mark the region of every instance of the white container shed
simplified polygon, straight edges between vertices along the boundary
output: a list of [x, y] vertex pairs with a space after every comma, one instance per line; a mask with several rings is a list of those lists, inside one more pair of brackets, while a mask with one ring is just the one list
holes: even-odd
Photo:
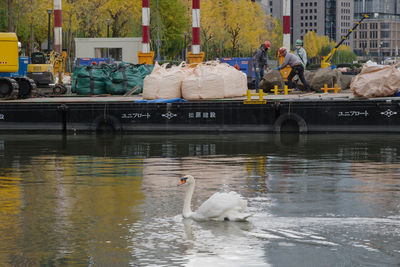
[[129, 62], [135, 64], [139, 63], [137, 55], [139, 50], [141, 52], [142, 42], [142, 37], [135, 37], [133, 38], [75, 38], [76, 58], [91, 58], [110, 57], [114, 58], [114, 61], [121, 62], [119, 61]]

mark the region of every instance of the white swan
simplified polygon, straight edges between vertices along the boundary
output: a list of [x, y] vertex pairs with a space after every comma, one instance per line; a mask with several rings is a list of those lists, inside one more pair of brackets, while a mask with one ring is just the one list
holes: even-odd
[[180, 179], [178, 186], [186, 184], [188, 185], [188, 187], [184, 201], [183, 211], [182, 214], [184, 218], [191, 218], [195, 220], [202, 221], [210, 220], [221, 221], [225, 220], [234, 221], [245, 221], [248, 217], [252, 215], [244, 212], [247, 207], [247, 202], [242, 196], [235, 192], [223, 193], [215, 193], [207, 200], [194, 212], [192, 212], [191, 207], [191, 201], [195, 186], [195, 181], [194, 177], [190, 175], [186, 175]]

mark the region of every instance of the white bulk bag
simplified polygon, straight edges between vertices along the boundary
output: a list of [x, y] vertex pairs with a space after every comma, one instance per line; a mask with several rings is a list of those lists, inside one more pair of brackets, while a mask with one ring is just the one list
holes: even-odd
[[217, 71], [222, 77], [224, 81], [224, 97], [235, 97], [242, 96], [246, 94], [248, 88], [247, 85], [247, 78], [246, 74], [239, 70], [225, 63], [220, 64], [216, 65], [216, 69]]
[[160, 66], [157, 61], [151, 74], [144, 79], [143, 94], [143, 99], [157, 99], [161, 98], [165, 99], [178, 98], [182, 97], [181, 91], [181, 87], [182, 81], [186, 75], [187, 72], [190, 71], [188, 67], [184, 66], [183, 63], [178, 66], [173, 66], [170, 68], [166, 68], [167, 63], [162, 66]]
[[216, 70], [215, 66], [204, 64], [198, 64], [192, 73], [188, 74], [184, 79], [182, 83], [182, 95], [184, 99], [190, 100], [213, 99], [224, 98], [224, 82], [222, 76]]

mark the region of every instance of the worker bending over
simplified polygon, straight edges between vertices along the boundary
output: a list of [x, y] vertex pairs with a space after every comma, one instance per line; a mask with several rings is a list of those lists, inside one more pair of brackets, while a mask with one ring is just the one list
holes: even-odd
[[279, 70], [284, 68], [288, 65], [290, 66], [292, 70], [291, 71], [287, 79], [288, 79], [288, 85], [289, 89], [293, 89], [293, 85], [292, 81], [293, 77], [297, 74], [303, 84], [306, 88], [306, 92], [310, 92], [311, 90], [309, 85], [305, 79], [304, 74], [304, 67], [298, 57], [293, 54], [289, 53], [287, 53], [287, 49], [285, 47], [281, 47], [278, 51], [280, 55], [284, 57], [284, 60], [282, 64], [277, 68], [275, 68], [275, 70]]

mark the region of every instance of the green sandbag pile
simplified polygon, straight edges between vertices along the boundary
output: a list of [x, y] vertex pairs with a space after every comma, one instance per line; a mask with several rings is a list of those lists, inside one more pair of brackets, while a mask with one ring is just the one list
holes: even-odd
[[143, 81], [146, 76], [151, 73], [153, 66], [145, 65], [135, 65], [130, 63], [122, 62], [119, 64], [102, 64], [99, 66], [77, 66], [73, 74], [71, 91], [80, 95], [96, 95], [103, 94], [122, 95], [136, 88], [133, 94], [138, 94], [142, 92], [143, 88]]
[[143, 87], [143, 81], [146, 76], [151, 73], [152, 66], [125, 64], [122, 63], [115, 69], [110, 73], [106, 88], [109, 94], [119, 95], [124, 94], [128, 92], [137, 87], [133, 94], [137, 94], [142, 93]]
[[108, 79], [108, 74], [106, 70], [101, 66], [85, 66], [82, 68], [77, 68], [73, 75], [77, 74], [76, 75], [76, 83], [75, 90], [77, 94], [82, 95], [98, 95], [107, 93], [106, 88], [106, 82]]

